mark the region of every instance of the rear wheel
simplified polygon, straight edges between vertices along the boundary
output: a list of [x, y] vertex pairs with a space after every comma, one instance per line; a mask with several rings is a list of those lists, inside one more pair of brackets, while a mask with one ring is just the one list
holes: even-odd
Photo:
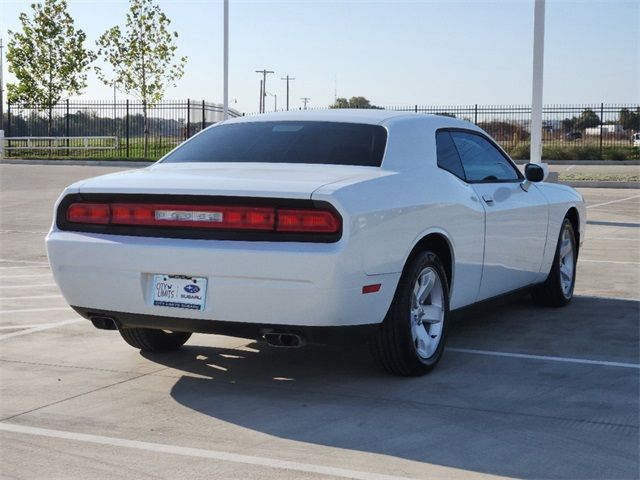
[[442, 356], [446, 337], [449, 308], [449, 294], [447, 278], [441, 260], [432, 252], [426, 251], [419, 254], [408, 267], [401, 279], [387, 316], [371, 342], [372, 352], [378, 363], [386, 370], [394, 375], [413, 376], [426, 374], [435, 366]]
[[174, 332], [162, 330], [143, 328], [121, 328], [119, 331], [123, 339], [130, 345], [143, 351], [171, 351], [179, 349], [190, 337], [192, 333], [186, 332]]
[[535, 303], [545, 306], [561, 307], [569, 303], [572, 298], [575, 284], [575, 280], [577, 259], [577, 252], [575, 232], [572, 224], [569, 219], [565, 218], [561, 229], [551, 270], [546, 280], [543, 284], [536, 286], [532, 291], [532, 296]]

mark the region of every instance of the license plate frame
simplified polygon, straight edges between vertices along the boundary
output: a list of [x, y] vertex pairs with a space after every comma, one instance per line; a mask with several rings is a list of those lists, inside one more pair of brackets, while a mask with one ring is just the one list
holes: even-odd
[[187, 275], [163, 274], [153, 274], [151, 289], [151, 301], [154, 306], [172, 308], [200, 311], [205, 310], [208, 281], [206, 277], [191, 276]]

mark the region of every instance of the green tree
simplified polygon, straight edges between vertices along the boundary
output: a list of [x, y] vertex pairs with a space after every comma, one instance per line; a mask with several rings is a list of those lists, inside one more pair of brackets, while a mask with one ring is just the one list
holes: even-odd
[[98, 54], [113, 69], [113, 75], [106, 74], [100, 67], [96, 67], [97, 76], [106, 84], [111, 86], [115, 84], [128, 94], [132, 94], [142, 102], [144, 123], [144, 156], [147, 157], [149, 132], [148, 125], [148, 109], [163, 98], [166, 88], [175, 84], [183, 75], [187, 57], [182, 57], [175, 60], [177, 48], [176, 44], [177, 32], [168, 32], [170, 20], [153, 0], [130, 0], [130, 7], [126, 17], [126, 26], [124, 32], [116, 25], [103, 33], [96, 43], [99, 47]]
[[585, 109], [577, 119], [575, 120], [574, 125], [576, 129], [583, 129], [600, 126], [600, 119], [598, 115], [591, 109]]
[[21, 102], [29, 104], [37, 109], [48, 112], [47, 135], [52, 136], [52, 108], [64, 96], [77, 95], [86, 87], [87, 69], [90, 63], [95, 59], [95, 55], [84, 47], [86, 36], [82, 30], [75, 28], [73, 19], [68, 13], [66, 0], [45, 0], [44, 3], [35, 3], [31, 5], [32, 15], [22, 12], [19, 17], [22, 27], [22, 32], [9, 31], [10, 38], [7, 48], [7, 59], [9, 63], [9, 71], [15, 75], [17, 83], [8, 83], [7, 88], [9, 102]]
[[334, 104], [329, 107], [332, 108], [359, 108], [363, 109], [376, 108], [380, 108], [371, 104], [369, 100], [362, 96], [354, 96], [348, 100], [345, 98], [337, 98]]
[[635, 112], [632, 111], [626, 108], [621, 109], [619, 113], [619, 122], [624, 130], [635, 131], [640, 131], [640, 107], [638, 107]]

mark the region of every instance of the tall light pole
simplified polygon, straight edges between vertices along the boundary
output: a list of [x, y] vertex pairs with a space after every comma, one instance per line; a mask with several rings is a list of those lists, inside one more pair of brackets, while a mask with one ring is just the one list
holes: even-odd
[[265, 109], [265, 100], [264, 102], [266, 95], [266, 78], [267, 74], [272, 74], [275, 72], [268, 70], [265, 69], [261, 70], [256, 70], [256, 73], [259, 73], [263, 75], [263, 78], [261, 92], [261, 98], [262, 100], [261, 105], [262, 107], [260, 113], [264, 113]]
[[224, 0], [224, 36], [223, 47], [224, 51], [223, 56], [223, 118], [224, 120], [228, 119], [228, 79], [229, 75], [228, 68], [229, 34], [229, 0]]
[[542, 115], [543, 81], [544, 47], [545, 0], [535, 0], [534, 13], [534, 37], [533, 60], [532, 91], [531, 132], [531, 148], [530, 161], [533, 163], [541, 163], [542, 159]]
[[281, 78], [281, 80], [286, 80], [286, 110], [289, 111], [289, 83], [291, 80], [295, 80], [295, 78], [289, 76], [289, 74], [286, 74], [288, 75], [285, 78]]
[[0, 38], [0, 130], [3, 130], [4, 122], [4, 111], [3, 82], [3, 47], [2, 38]]

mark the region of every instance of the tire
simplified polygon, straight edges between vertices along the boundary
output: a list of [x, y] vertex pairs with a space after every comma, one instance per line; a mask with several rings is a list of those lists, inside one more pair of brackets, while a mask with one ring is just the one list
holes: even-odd
[[191, 336], [191, 332], [170, 332], [162, 330], [143, 328], [121, 328], [119, 331], [123, 339], [130, 345], [143, 351], [155, 352], [166, 351], [173, 351], [179, 349]]
[[[561, 307], [567, 305], [572, 299], [575, 285], [576, 269], [578, 252], [577, 248], [575, 232], [572, 224], [569, 219], [565, 218], [561, 228], [557, 244], [554, 258], [551, 270], [545, 282], [533, 288], [532, 293], [532, 297], [535, 303], [542, 306], [557, 307]], [[570, 251], [566, 250], [569, 246]]]
[[[426, 374], [434, 368], [442, 356], [446, 339], [449, 314], [449, 288], [444, 268], [436, 253], [425, 251], [417, 255], [406, 268], [401, 278], [389, 310], [383, 322], [372, 338], [370, 344], [373, 356], [377, 363], [389, 373], [401, 376], [417, 376]], [[418, 305], [416, 293], [422, 297], [422, 301]], [[426, 294], [420, 295], [424, 286]]]

